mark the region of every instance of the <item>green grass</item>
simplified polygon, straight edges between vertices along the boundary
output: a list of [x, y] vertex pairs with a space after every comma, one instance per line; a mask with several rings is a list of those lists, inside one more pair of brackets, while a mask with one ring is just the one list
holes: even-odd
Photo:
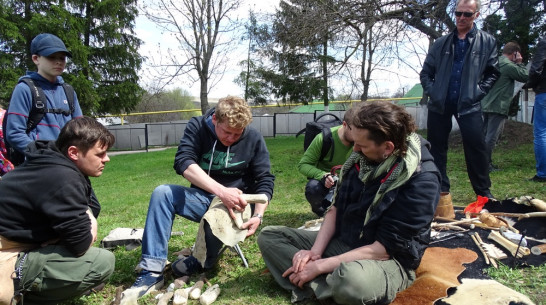
[[[95, 191], [103, 207], [99, 219], [99, 241], [111, 230], [118, 227], [144, 227], [150, 194], [157, 185], [168, 183], [190, 185], [180, 176], [176, 175], [172, 167], [176, 148], [171, 148], [163, 151], [112, 156], [102, 177], [92, 179]], [[219, 283], [222, 292], [216, 304], [258, 304], [263, 305], [290, 304], [289, 294], [279, 288], [269, 274], [265, 273], [265, 266], [256, 243], [256, 234], [245, 241], [240, 245], [251, 267], [245, 269], [236, 253], [229, 251], [224, 252], [217, 268], [207, 275], [211, 283]], [[296, 166], [303, 151], [303, 138], [280, 137], [266, 139], [271, 156], [272, 171], [276, 177], [274, 197], [266, 213], [263, 226], [270, 225], [284, 225], [296, 227], [315, 217], [304, 197], [306, 178], [297, 172]], [[532, 143], [528, 143], [510, 151], [499, 148], [495, 151], [494, 159], [503, 170], [492, 174], [492, 193], [500, 199], [524, 195], [531, 195], [542, 199], [546, 198], [546, 185], [525, 180], [534, 175], [534, 159]], [[497, 270], [488, 270], [493, 278], [508, 286], [527, 295], [537, 304], [546, 305], [546, 298], [542, 295], [546, 285], [546, 267], [519, 269], [513, 269], [503, 266]], [[119, 248], [114, 251], [116, 258], [116, 269], [105, 289], [99, 293], [66, 303], [75, 304], [109, 304], [114, 297], [116, 287], [121, 286], [129, 287], [135, 279], [134, 268], [140, 257], [140, 248], [130, 251]], [[452, 193], [455, 204], [466, 205], [476, 200], [466, 173], [462, 148], [457, 147], [449, 151], [448, 172], [452, 182]], [[172, 237], [169, 246], [169, 253], [191, 246], [194, 241], [198, 225], [177, 216], [173, 226], [173, 231], [182, 231], [185, 235]], [[139, 300], [139, 304], [154, 304], [158, 302], [149, 296]], [[197, 300], [188, 304], [198, 304]], [[176, 258], [171, 255], [170, 260]]]

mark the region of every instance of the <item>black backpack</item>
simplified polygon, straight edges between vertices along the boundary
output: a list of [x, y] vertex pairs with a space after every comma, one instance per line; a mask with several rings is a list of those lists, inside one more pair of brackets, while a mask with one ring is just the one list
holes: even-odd
[[[33, 102], [32, 107], [29, 113], [27, 123], [26, 132], [27, 134], [36, 127], [41, 120], [42, 120], [46, 113], [62, 114], [66, 116], [72, 115], [75, 109], [74, 90], [72, 86], [66, 83], [62, 84], [64, 90], [69, 104], [69, 111], [62, 109], [47, 109], [47, 99], [41, 87], [35, 85], [34, 81], [29, 78], [22, 78], [19, 82], [23, 82], [28, 85], [31, 91]], [[13, 148], [5, 138], [8, 114], [7, 110], [1, 125], [4, 132], [4, 142], [7, 153], [6, 158], [11, 161], [13, 165], [17, 166], [23, 163], [25, 158], [24, 154]]]
[[[306, 123], [306, 127], [298, 132], [296, 135], [297, 138], [301, 133], [305, 133], [304, 142], [304, 150], [308, 150], [307, 149], [317, 134], [322, 133], [323, 137], [323, 144], [319, 160], [323, 160], [327, 153], [332, 147], [332, 153], [331, 153], [329, 161], [332, 161], [334, 153], [333, 136], [332, 136], [330, 128], [337, 126], [342, 124], [342, 120], [334, 114], [330, 113], [323, 113], [316, 118], [313, 122]], [[326, 120], [319, 120], [326, 116], [330, 116], [334, 118]]]

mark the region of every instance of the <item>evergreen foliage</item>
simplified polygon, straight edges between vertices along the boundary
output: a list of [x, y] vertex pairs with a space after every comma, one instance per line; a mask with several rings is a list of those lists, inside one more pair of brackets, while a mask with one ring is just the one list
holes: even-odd
[[83, 112], [87, 115], [126, 112], [132, 110], [139, 101], [144, 91], [138, 84], [139, 79], [138, 72], [144, 59], [137, 52], [142, 41], [136, 37], [134, 31], [134, 23], [138, 12], [135, 0], [60, 0], [54, 1], [32, 0], [0, 0], [0, 86], [0, 103], [7, 106], [12, 91], [19, 77], [27, 71], [37, 71], [31, 59], [30, 44], [35, 35], [46, 32], [54, 34], [61, 38], [73, 56], [68, 62], [63, 78], [75, 88]]

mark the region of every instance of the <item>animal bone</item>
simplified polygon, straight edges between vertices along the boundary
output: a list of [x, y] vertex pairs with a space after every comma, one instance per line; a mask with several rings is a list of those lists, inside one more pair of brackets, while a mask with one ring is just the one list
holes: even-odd
[[496, 242], [507, 250], [512, 254], [512, 256], [522, 257], [530, 254], [530, 252], [529, 248], [520, 246], [518, 251], [518, 245], [512, 242], [504, 237], [499, 233], [495, 231], [492, 231], [488, 236], [488, 238]]
[[215, 284], [207, 289], [200, 297], [199, 300], [201, 305], [209, 305], [213, 303], [217, 298], [220, 294], [221, 290], [218, 284]]

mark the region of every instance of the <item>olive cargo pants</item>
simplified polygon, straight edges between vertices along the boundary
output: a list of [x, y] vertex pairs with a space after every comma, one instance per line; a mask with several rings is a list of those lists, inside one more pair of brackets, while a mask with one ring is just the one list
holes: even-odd
[[[415, 279], [415, 273], [411, 270], [407, 271], [394, 259], [384, 261], [364, 260], [343, 263], [330, 274], [324, 274], [305, 284], [303, 289], [296, 287], [286, 278], [281, 277], [285, 270], [292, 266], [292, 256], [301, 249], [310, 250], [319, 232], [309, 231], [279, 226], [268, 226], [262, 230], [258, 238], [258, 244], [264, 260], [270, 272], [278, 284], [285, 289], [292, 291], [292, 302], [297, 302], [310, 298], [325, 299], [332, 298], [337, 304], [389, 304], [395, 297], [397, 293], [409, 287]], [[334, 238], [330, 242], [322, 256], [324, 258], [341, 254], [352, 250], [346, 244]]]
[[82, 256], [76, 257], [64, 247], [59, 245], [48, 245], [48, 246], [29, 251], [25, 258], [25, 252], [20, 253], [15, 266], [16, 270], [22, 264], [23, 269], [21, 283], [24, 295], [23, 300], [23, 305], [38, 304], [54, 304], [78, 296], [87, 291], [106, 281], [114, 271], [115, 263], [115, 257], [109, 250], [92, 247]]

